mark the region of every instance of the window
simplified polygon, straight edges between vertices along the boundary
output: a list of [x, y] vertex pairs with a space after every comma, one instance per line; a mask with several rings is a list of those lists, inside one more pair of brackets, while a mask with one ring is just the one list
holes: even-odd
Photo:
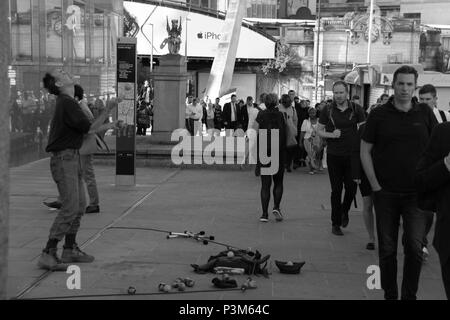
[[314, 53], [314, 46], [312, 45], [306, 45], [305, 48], [305, 57], [313, 57]]
[[48, 62], [62, 62], [62, 5], [61, 0], [47, 0], [45, 5], [46, 17], [46, 54]]
[[93, 63], [104, 63], [104, 41], [105, 33], [104, 35], [105, 27], [105, 21], [103, 11], [99, 10], [100, 9], [95, 8], [92, 21], [91, 42], [91, 58]]
[[421, 17], [421, 13], [405, 13], [403, 14], [404, 18], [413, 19], [420, 19]]
[[32, 19], [31, 0], [11, 0], [11, 50], [13, 59], [17, 61], [32, 61], [32, 32], [31, 21]]
[[442, 49], [448, 51], [450, 51], [450, 37], [442, 37], [441, 39]]
[[86, 28], [85, 7], [85, 3], [78, 1], [74, 1], [72, 6], [75, 11], [76, 20], [76, 24], [73, 40], [74, 56], [74, 60], [78, 62], [85, 62], [86, 56], [86, 48], [85, 44], [86, 40]]

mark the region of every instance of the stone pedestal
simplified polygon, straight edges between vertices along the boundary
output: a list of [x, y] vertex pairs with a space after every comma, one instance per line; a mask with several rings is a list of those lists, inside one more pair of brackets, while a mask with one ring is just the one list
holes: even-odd
[[158, 143], [170, 143], [170, 138], [173, 131], [179, 128], [184, 128], [185, 124], [185, 106], [187, 78], [187, 64], [184, 56], [171, 54], [160, 57], [159, 66], [155, 68], [153, 75], [154, 85], [154, 129], [151, 136], [150, 141]]

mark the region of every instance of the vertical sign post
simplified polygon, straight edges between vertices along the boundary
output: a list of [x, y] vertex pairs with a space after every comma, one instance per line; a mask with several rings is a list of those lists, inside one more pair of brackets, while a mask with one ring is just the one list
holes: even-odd
[[136, 185], [135, 162], [136, 155], [135, 140], [135, 118], [136, 94], [137, 90], [136, 85], [136, 68], [137, 64], [136, 57], [136, 38], [119, 37], [117, 44], [117, 90], [118, 96], [121, 100], [118, 105], [117, 112], [117, 119], [123, 123], [117, 131], [116, 138], [116, 185]]

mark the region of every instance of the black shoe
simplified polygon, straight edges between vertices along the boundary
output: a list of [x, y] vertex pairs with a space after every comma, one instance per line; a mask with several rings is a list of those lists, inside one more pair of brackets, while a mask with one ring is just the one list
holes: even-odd
[[255, 176], [258, 177], [261, 175], [261, 167], [258, 165], [256, 165], [255, 170]]
[[86, 208], [86, 212], [84, 213], [99, 213], [100, 211], [99, 206], [89, 206]]
[[369, 242], [368, 244], [367, 242], [366, 249], [369, 250], [375, 250], [375, 244], [371, 242]]
[[259, 220], [262, 222], [267, 222], [269, 221], [268, 216], [268, 214], [263, 214], [260, 218]]
[[333, 226], [332, 228], [332, 232], [334, 235], [343, 236], [344, 234], [339, 226]]
[[344, 213], [342, 215], [342, 227], [345, 228], [348, 226], [349, 222], [349, 217], [348, 212]]
[[57, 201], [49, 202], [44, 201], [43, 204], [50, 208], [57, 209], [61, 209], [62, 205], [61, 202]]

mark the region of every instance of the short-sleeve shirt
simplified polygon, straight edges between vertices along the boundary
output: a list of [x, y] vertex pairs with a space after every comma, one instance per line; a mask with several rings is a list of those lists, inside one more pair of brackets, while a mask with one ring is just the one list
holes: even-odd
[[316, 124], [312, 124], [310, 120], [311, 119], [305, 119], [302, 124], [301, 127], [301, 132], [305, 132], [304, 140], [305, 138], [305, 140], [309, 139], [314, 131], [317, 127], [317, 122]]
[[357, 124], [365, 121], [365, 116], [363, 108], [359, 105], [348, 101], [348, 107], [342, 112], [337, 106], [335, 102], [325, 108], [320, 114], [319, 123], [325, 126], [326, 132], [332, 132], [336, 129], [342, 130], [340, 138], [327, 139], [327, 153], [336, 156], [351, 156], [352, 148], [355, 139], [358, 139]]
[[[268, 155], [271, 155], [270, 133], [270, 129], [279, 129], [279, 146], [280, 158], [284, 159], [286, 148], [286, 125], [283, 113], [275, 109], [266, 109], [259, 112], [255, 120], [259, 126], [259, 130], [264, 129], [269, 130], [267, 137], [267, 145]], [[258, 145], [260, 148], [260, 144], [258, 141]], [[259, 140], [259, 133], [258, 138]]]
[[373, 144], [372, 155], [374, 168], [377, 179], [380, 185], [384, 190], [396, 193], [412, 193], [416, 192], [414, 181], [415, 171], [420, 157], [426, 146], [432, 130], [437, 123], [434, 115], [431, 109], [425, 104], [413, 104], [412, 108], [407, 112], [403, 112], [395, 108], [391, 100], [389, 102], [372, 110], [369, 115], [362, 138], [367, 143]]

